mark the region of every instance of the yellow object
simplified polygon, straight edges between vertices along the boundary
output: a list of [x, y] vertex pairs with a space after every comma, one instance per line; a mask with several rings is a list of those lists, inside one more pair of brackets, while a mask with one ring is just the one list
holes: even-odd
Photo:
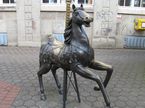
[[145, 30], [145, 19], [140, 18], [136, 18], [134, 22], [134, 26], [135, 30]]

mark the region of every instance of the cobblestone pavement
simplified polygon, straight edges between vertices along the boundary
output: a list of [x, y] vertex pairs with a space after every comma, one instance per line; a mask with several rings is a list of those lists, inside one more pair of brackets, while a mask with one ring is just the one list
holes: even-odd
[[[0, 81], [14, 85], [20, 88], [19, 93], [12, 104], [10, 108], [62, 108], [62, 96], [58, 94], [57, 88], [51, 72], [45, 75], [44, 76], [44, 80], [45, 92], [47, 96], [47, 101], [40, 101], [39, 87], [37, 75], [37, 72], [39, 68], [38, 60], [39, 48], [17, 47], [0, 47]], [[96, 49], [95, 51], [96, 59], [111, 64], [114, 68], [114, 72], [110, 82], [107, 89], [113, 108], [145, 108], [145, 50], [128, 50], [122, 49], [108, 50]], [[92, 81], [83, 78], [77, 75], [78, 83], [81, 96], [81, 103], [78, 103], [75, 92], [70, 85], [70, 88], [68, 94], [67, 108], [105, 108], [104, 100], [100, 91], [94, 91], [93, 88], [96, 83]], [[63, 74], [61, 69], [59, 68], [58, 73], [60, 81], [62, 82]], [[98, 74], [104, 78], [105, 72], [91, 70]]]

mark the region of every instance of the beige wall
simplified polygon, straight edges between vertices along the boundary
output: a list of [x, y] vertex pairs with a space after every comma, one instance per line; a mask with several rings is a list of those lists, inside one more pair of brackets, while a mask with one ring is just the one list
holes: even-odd
[[137, 15], [127, 15], [119, 14], [118, 13], [119, 17], [117, 21], [117, 29], [118, 27], [117, 32], [118, 34], [124, 36], [130, 35], [145, 36], [145, 31], [136, 31], [134, 28], [134, 19], [137, 18], [144, 18], [145, 20], [145, 16]]
[[17, 23], [18, 39], [18, 46], [41, 46], [40, 28], [40, 4], [41, 6], [40, 0], [18, 0], [16, 3], [17, 7], [16, 5], [17, 19]]
[[[40, 20], [41, 24], [41, 39], [42, 43], [45, 43], [47, 40], [47, 36], [52, 34], [53, 33], [64, 33], [65, 25], [65, 12], [52, 12], [46, 11], [48, 12], [41, 12], [41, 22]], [[93, 25], [92, 23], [91, 27], [87, 28], [85, 28], [86, 31], [90, 40], [91, 43], [92, 36], [91, 38], [92, 35]], [[93, 13], [90, 13], [90, 16], [93, 16]]]
[[16, 16], [16, 12], [0, 12], [0, 26], [1, 24], [0, 28], [0, 32], [7, 32], [8, 36], [8, 45], [12, 45], [13, 46], [17, 45], [17, 23]]
[[63, 12], [41, 12], [41, 22], [40, 20], [41, 26], [41, 40], [42, 42], [46, 42], [47, 40], [47, 36], [52, 34], [53, 33], [63, 33], [65, 26], [64, 20], [65, 18], [65, 13]]
[[[49, 7], [46, 7], [40, 6], [39, 0], [37, 0], [37, 6], [32, 6], [36, 3], [35, 0], [31, 0], [31, 4], [27, 10], [27, 3], [19, 5], [20, 1], [18, 3], [19, 6], [15, 6], [1, 7], [0, 5], [0, 32], [7, 32], [8, 34], [8, 45], [14, 45], [12, 46], [19, 45], [38, 46], [43, 43], [48, 41], [47, 40], [47, 36], [52, 34], [53, 33], [63, 33], [65, 28], [65, 11], [64, 7], [62, 8], [58, 11], [57, 7], [53, 7], [56, 9], [50, 9], [52, 10], [46, 9]], [[85, 28], [88, 35], [90, 41], [94, 48], [123, 48], [123, 41], [124, 37], [130, 35], [135, 36], [133, 35], [140, 36], [145, 36], [145, 31], [138, 31], [134, 30], [134, 19], [137, 18], [145, 18], [144, 14], [139, 13], [141, 15], [138, 15], [139, 9], [138, 12], [130, 10], [131, 11], [126, 10], [123, 10], [117, 7], [117, 2], [114, 0], [109, 0], [113, 2], [114, 2], [114, 7], [110, 8], [108, 4], [107, 3], [106, 1], [106, 5], [100, 5], [100, 3], [104, 4], [103, 3], [107, 0], [101, 0], [103, 1], [98, 3], [94, 9], [94, 13], [90, 8], [86, 9], [90, 14], [90, 15], [94, 17], [94, 21], [90, 28]], [[105, 18], [103, 17], [109, 18], [109, 21], [108, 25], [104, 23], [102, 17]], [[27, 31], [28, 28], [32, 28], [31, 35], [28, 34]], [[27, 13], [31, 14], [31, 18], [29, 19], [25, 18], [26, 16], [27, 18]], [[101, 30], [101, 26], [103, 29], [105, 26], [105, 30], [109, 32], [107, 35], [106, 32]], [[109, 14], [107, 13], [104, 17], [104, 12], [109, 12]], [[125, 11], [128, 11], [131, 14], [126, 14], [128, 13]], [[132, 15], [130, 12], [134, 13]], [[18, 39], [19, 36], [20, 42]], [[24, 3], [25, 0], [23, 0]], [[24, 27], [25, 29], [22, 28]]]
[[141, 15], [132, 15], [122, 14], [118, 14], [117, 19], [116, 27], [117, 27], [116, 31], [117, 35], [117, 47], [122, 48], [124, 43], [123, 42], [124, 37], [129, 36], [145, 36], [145, 31], [136, 31], [134, 28], [134, 19], [137, 18], [144, 18], [145, 20], [145, 16]]
[[[47, 36], [52, 34], [53, 33], [63, 33], [65, 28], [65, 12], [54, 12], [44, 11], [46, 12], [41, 12], [40, 15], [40, 31], [41, 39], [41, 43], [43, 43], [47, 42]], [[16, 10], [14, 11], [1, 11], [0, 14], [0, 23], [1, 27], [0, 28], [0, 32], [7, 32], [8, 34], [8, 45], [10, 46], [14, 46], [18, 45], [18, 27], [21, 25], [18, 25], [18, 21], [20, 23], [24, 23], [23, 20], [21, 20], [17, 21], [18, 17], [17, 19], [17, 13], [15, 12]], [[91, 38], [92, 35], [93, 25], [92, 23], [91, 27], [87, 28], [85, 28], [87, 33], [90, 40], [91, 43], [92, 36]], [[91, 16], [93, 16], [93, 13], [90, 13]], [[23, 14], [22, 13], [20, 17], [22, 17]], [[19, 34], [21, 34], [20, 32]], [[23, 38], [25, 38], [24, 36]]]
[[94, 20], [93, 37], [93, 47], [96, 48], [116, 48], [116, 36], [117, 38], [116, 31], [116, 24], [117, 8], [118, 8], [117, 3], [118, 3], [117, 0], [102, 0], [99, 2], [96, 0], [94, 6]]

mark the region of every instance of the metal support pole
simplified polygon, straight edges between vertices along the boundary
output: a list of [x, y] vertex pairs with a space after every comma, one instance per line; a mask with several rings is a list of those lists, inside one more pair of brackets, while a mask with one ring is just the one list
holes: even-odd
[[80, 95], [79, 91], [78, 86], [76, 75], [76, 74], [77, 73], [73, 72], [74, 79], [76, 91], [79, 103], [81, 102]]
[[63, 108], [66, 108], [66, 104], [67, 96], [67, 70], [64, 70], [64, 74], [63, 83]]
[[70, 17], [70, 8], [71, 0], [66, 0], [66, 14], [65, 27], [66, 28], [68, 24]]

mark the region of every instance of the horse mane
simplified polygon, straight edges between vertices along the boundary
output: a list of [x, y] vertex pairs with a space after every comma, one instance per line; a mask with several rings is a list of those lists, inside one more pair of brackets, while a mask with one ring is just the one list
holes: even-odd
[[64, 43], [66, 44], [70, 44], [71, 40], [72, 30], [72, 18], [70, 18], [70, 19], [64, 33], [64, 39], [65, 39]]

